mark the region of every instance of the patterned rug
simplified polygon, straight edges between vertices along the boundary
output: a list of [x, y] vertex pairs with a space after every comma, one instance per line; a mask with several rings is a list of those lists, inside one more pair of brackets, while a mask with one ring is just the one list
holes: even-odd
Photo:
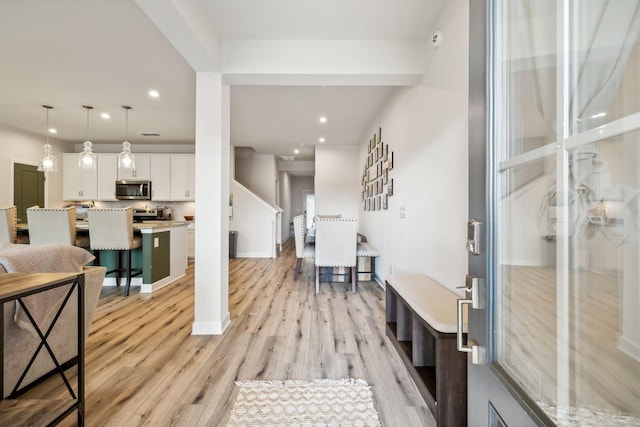
[[378, 416], [373, 403], [373, 395], [366, 381], [355, 379], [334, 380], [323, 379], [310, 381], [289, 380], [285, 381], [237, 381], [238, 392], [226, 427], [270, 426], [268, 427], [285, 426], [315, 427], [326, 426], [381, 426]]

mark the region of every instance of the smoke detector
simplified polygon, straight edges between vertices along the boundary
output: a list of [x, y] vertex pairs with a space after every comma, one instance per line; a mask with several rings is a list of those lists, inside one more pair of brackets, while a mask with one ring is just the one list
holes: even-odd
[[442, 44], [443, 40], [443, 34], [441, 30], [437, 30], [433, 33], [431, 41], [433, 48], [437, 48]]

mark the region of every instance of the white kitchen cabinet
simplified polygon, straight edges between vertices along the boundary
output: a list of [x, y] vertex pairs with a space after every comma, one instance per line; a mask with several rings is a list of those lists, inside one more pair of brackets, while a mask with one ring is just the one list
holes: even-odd
[[150, 155], [146, 154], [135, 154], [135, 169], [117, 169], [118, 180], [151, 180], [150, 163]]
[[117, 169], [117, 154], [97, 154], [98, 162], [98, 192], [97, 199], [101, 201], [117, 201], [115, 194], [115, 182], [118, 178]]
[[192, 260], [195, 259], [195, 223], [191, 222], [187, 227], [187, 255], [188, 259]]
[[191, 201], [195, 200], [195, 155], [173, 155], [171, 158], [171, 200], [178, 201]]
[[150, 155], [150, 179], [152, 183], [152, 200], [163, 201], [171, 200], [171, 155]]
[[64, 153], [62, 157], [63, 159], [63, 199], [72, 201], [89, 200], [93, 200], [97, 199], [98, 187], [98, 169], [83, 169], [78, 167], [78, 153]]

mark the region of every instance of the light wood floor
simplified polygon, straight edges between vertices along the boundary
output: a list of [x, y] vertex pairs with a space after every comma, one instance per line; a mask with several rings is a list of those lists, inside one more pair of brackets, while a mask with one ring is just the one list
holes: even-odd
[[[583, 270], [571, 271], [569, 340], [563, 343], [569, 358], [570, 379], [567, 394], [571, 406], [596, 411], [619, 413], [640, 418], [640, 362], [621, 351], [616, 345], [620, 332], [621, 277], [614, 273], [604, 274]], [[504, 288], [502, 332], [503, 338], [502, 364], [518, 383], [531, 394], [532, 398], [554, 407], [558, 402], [557, 371], [558, 359], [556, 277], [556, 268], [509, 266], [503, 268]]]
[[[231, 314], [231, 325], [223, 336], [192, 336], [194, 285], [192, 264], [186, 277], [152, 294], [133, 294], [127, 298], [121, 297], [121, 289], [109, 288], [103, 291], [87, 344], [86, 373], [86, 424], [90, 426], [130, 426], [147, 425], [224, 426], [234, 397], [234, 380], [267, 379], [361, 378], [370, 383], [383, 426], [435, 426], [435, 422], [398, 356], [385, 335], [385, 293], [375, 282], [361, 282], [355, 296], [342, 284], [321, 283], [321, 295], [314, 296], [314, 274], [312, 262], [304, 262], [301, 276], [294, 282], [295, 252], [291, 238], [277, 259], [239, 259], [230, 261], [229, 305]], [[24, 396], [34, 398], [60, 396], [60, 380], [51, 380]], [[73, 425], [76, 419], [71, 415], [63, 425]]]

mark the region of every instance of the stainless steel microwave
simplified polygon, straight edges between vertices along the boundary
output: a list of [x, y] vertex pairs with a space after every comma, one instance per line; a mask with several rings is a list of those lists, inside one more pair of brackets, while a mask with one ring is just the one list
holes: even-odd
[[116, 199], [121, 200], [151, 200], [151, 181], [142, 181], [120, 180], [115, 182], [116, 195]]

